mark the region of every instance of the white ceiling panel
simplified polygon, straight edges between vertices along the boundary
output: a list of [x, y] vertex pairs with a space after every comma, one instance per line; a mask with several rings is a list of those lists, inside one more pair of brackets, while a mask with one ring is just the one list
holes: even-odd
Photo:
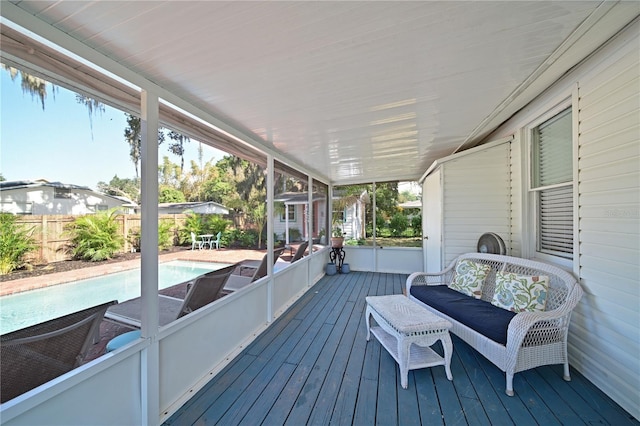
[[[335, 182], [359, 182], [375, 180], [418, 179], [434, 160], [450, 154], [477, 132], [479, 125], [524, 84], [581, 25], [603, 9], [600, 1], [531, 2], [313, 2], [99, 1], [14, 1], [18, 7], [182, 98], [245, 132], [250, 132], [286, 157]], [[518, 104], [506, 105], [504, 113], [514, 114]], [[619, 30], [626, 22], [620, 20], [610, 32]], [[602, 43], [611, 35], [602, 32]]]

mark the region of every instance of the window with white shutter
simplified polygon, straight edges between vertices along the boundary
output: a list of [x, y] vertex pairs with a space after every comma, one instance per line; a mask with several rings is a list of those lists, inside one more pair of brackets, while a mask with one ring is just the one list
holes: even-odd
[[532, 136], [532, 164], [531, 189], [535, 194], [537, 210], [536, 248], [539, 252], [571, 259], [573, 258], [573, 159], [572, 122], [571, 107], [552, 118], [534, 128]]

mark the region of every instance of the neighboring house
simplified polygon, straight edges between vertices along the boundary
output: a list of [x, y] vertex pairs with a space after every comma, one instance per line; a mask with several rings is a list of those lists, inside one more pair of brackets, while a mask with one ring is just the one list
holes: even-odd
[[229, 214], [229, 209], [222, 205], [211, 201], [206, 202], [194, 202], [172, 203], [160, 203], [158, 206], [158, 214], [180, 214], [188, 212], [192, 212], [198, 214], [221, 214], [225, 215]]
[[93, 190], [88, 187], [57, 182], [50, 182], [42, 179], [34, 181], [6, 181], [0, 182], [0, 211], [16, 214], [27, 215], [79, 215], [88, 214], [117, 207], [125, 214], [134, 213], [136, 204], [127, 198], [108, 195]]
[[[365, 238], [365, 232], [364, 225], [366, 222], [366, 203], [369, 202], [369, 197], [366, 191], [356, 197], [348, 197], [353, 199], [345, 204], [338, 201], [343, 197], [340, 193], [334, 193], [333, 202], [334, 210], [332, 213], [332, 232], [337, 228], [341, 229], [345, 239], [360, 239]], [[336, 207], [344, 205], [344, 208]]]
[[[301, 240], [309, 240], [308, 227], [306, 223], [308, 199], [308, 192], [286, 192], [275, 195], [274, 202], [279, 202], [284, 204], [284, 210], [275, 213], [274, 224], [274, 232], [286, 242], [287, 244], [293, 240], [289, 232], [292, 229], [297, 229], [300, 233]], [[326, 238], [324, 230], [326, 222], [325, 211], [326, 198], [321, 194], [313, 194], [313, 204], [312, 208], [313, 216], [311, 238], [325, 239], [322, 243], [326, 243]]]

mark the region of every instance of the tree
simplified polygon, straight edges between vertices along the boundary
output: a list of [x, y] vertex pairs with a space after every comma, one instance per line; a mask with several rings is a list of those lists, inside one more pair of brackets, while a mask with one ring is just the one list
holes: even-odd
[[116, 174], [108, 184], [104, 182], [98, 182], [97, 187], [99, 191], [108, 195], [123, 196], [132, 200], [138, 203], [140, 202], [140, 179], [130, 179], [126, 178], [120, 179]]
[[237, 211], [248, 212], [258, 204], [264, 204], [266, 197], [266, 179], [264, 170], [261, 166], [234, 156], [224, 156], [216, 165], [221, 173], [219, 177], [223, 182], [227, 182], [233, 189], [223, 197], [222, 202], [225, 206], [232, 208]]
[[56, 93], [57, 87], [45, 80], [12, 67], [2, 64], [2, 68], [8, 71], [13, 82], [19, 75], [21, 82], [21, 86], [23, 93], [30, 94], [34, 98], [39, 98], [44, 111], [45, 108], [45, 100], [48, 94], [47, 85], [51, 86], [52, 93]]
[[159, 197], [158, 201], [161, 203], [180, 203], [186, 201], [185, 197], [183, 193], [177, 189], [173, 188], [169, 186], [161, 186], [159, 189]]
[[124, 131], [124, 136], [126, 141], [130, 146], [130, 158], [134, 165], [136, 179], [139, 179], [139, 166], [141, 155], [141, 134], [140, 119], [132, 115], [125, 113], [127, 124], [127, 126]]
[[181, 186], [183, 178], [183, 171], [181, 167], [171, 162], [167, 156], [164, 156], [162, 164], [158, 168], [158, 180], [160, 185], [170, 186], [174, 188], [178, 188]]
[[200, 166], [195, 161], [191, 161], [190, 166], [190, 170], [185, 173], [184, 174], [179, 186], [188, 201], [213, 201], [220, 202], [220, 199], [216, 199], [206, 193], [205, 188], [217, 182], [219, 177], [219, 172], [217, 167], [209, 161]]
[[[139, 167], [141, 155], [142, 134], [141, 131], [141, 118], [125, 113], [127, 125], [124, 131], [125, 140], [130, 145], [130, 157], [135, 166], [136, 177], [139, 177]], [[178, 155], [181, 159], [181, 169], [183, 168], [184, 160], [184, 143], [190, 141], [189, 137], [183, 135], [177, 132], [159, 128], [158, 131], [158, 145], [162, 144], [166, 138], [165, 132], [168, 132], [168, 136], [173, 142], [169, 144], [168, 148], [171, 153]]]
[[259, 203], [252, 208], [248, 211], [248, 215], [253, 224], [256, 226], [258, 233], [258, 248], [262, 248], [262, 235], [266, 221], [266, 212], [265, 203]]

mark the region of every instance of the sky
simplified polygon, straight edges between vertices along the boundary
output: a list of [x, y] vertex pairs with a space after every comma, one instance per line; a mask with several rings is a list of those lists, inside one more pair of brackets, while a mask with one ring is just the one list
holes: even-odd
[[[7, 71], [0, 68], [0, 172], [6, 180], [29, 180], [44, 179], [48, 181], [87, 186], [95, 190], [99, 181], [108, 182], [116, 175], [120, 178], [135, 178], [135, 168], [129, 157], [129, 146], [124, 137], [126, 121], [124, 112], [105, 106], [105, 112], [93, 114], [93, 131], [86, 107], [76, 102], [74, 93], [61, 87], [53, 94], [49, 85], [44, 111], [39, 98], [22, 92], [19, 77], [12, 81]], [[193, 160], [198, 160], [198, 141], [191, 140], [186, 146], [185, 167]], [[221, 152], [204, 145], [204, 161], [221, 159]], [[165, 156], [178, 165], [181, 159], [167, 151], [165, 143], [159, 147], [159, 162]]]

